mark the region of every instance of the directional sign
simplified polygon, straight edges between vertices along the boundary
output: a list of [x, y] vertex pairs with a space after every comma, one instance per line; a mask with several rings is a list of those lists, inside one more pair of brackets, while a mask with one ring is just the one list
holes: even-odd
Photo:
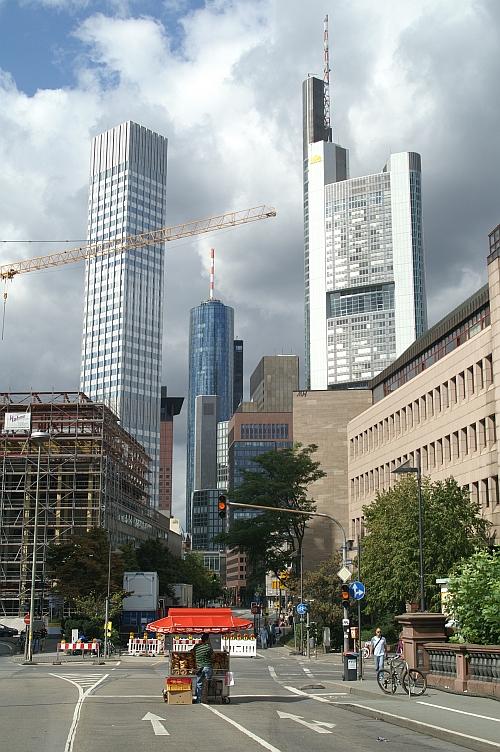
[[170, 735], [161, 722], [166, 720], [156, 715], [149, 712], [141, 719], [144, 721], [151, 721], [152, 727], [155, 735]]
[[303, 603], [299, 603], [296, 608], [298, 614], [302, 615], [307, 613], [307, 605]]
[[363, 584], [358, 581], [354, 581], [356, 582], [351, 583], [349, 587], [349, 593], [351, 597], [355, 600], [361, 600], [365, 595], [365, 588]]
[[334, 728], [336, 724], [313, 720], [309, 722], [304, 720], [301, 716], [299, 716], [288, 713], [277, 711], [278, 715], [281, 719], [287, 719], [292, 720], [296, 722], [309, 728], [317, 733], [324, 734], [328, 734], [333, 733], [327, 729]]

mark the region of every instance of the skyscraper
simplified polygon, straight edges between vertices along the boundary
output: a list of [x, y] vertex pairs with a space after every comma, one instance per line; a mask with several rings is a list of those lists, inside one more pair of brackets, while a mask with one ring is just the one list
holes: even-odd
[[158, 509], [168, 517], [172, 517], [173, 462], [173, 418], [180, 413], [184, 401], [184, 397], [171, 397], [167, 396], [167, 387], [162, 385], [161, 390], [160, 431], [160, 451], [159, 468]]
[[[106, 402], [119, 417], [122, 426], [143, 445], [151, 459], [151, 501], [156, 507], [159, 454], [162, 347], [162, 318], [164, 259], [163, 245], [155, 245], [86, 261], [83, 338], [80, 389], [97, 402]], [[131, 235], [166, 227], [167, 138], [129, 121], [98, 135], [92, 140], [89, 198], [88, 242]]]
[[349, 178], [349, 156], [347, 150], [332, 141], [327, 107], [328, 69], [326, 54], [325, 81], [310, 76], [303, 84], [303, 167], [304, 197], [306, 388], [316, 390], [363, 385], [398, 357], [427, 327], [421, 191], [421, 156], [413, 152], [393, 153], [380, 173], [357, 178]]
[[195, 436], [195, 419], [196, 397], [202, 395], [216, 395], [220, 398], [219, 411], [219, 421], [227, 421], [232, 416], [233, 396], [234, 352], [234, 310], [220, 301], [210, 298], [191, 310], [190, 315], [189, 342], [189, 381], [188, 404], [188, 432], [186, 494], [186, 528], [189, 533], [191, 529], [191, 494], [195, 489], [194, 480]]

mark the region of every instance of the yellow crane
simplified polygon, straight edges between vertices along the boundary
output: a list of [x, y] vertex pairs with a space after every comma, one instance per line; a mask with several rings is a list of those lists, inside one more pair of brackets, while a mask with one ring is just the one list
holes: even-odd
[[276, 216], [276, 212], [274, 208], [263, 205], [240, 211], [232, 212], [193, 222], [118, 239], [101, 241], [73, 249], [0, 266], [0, 279], [5, 280], [13, 279], [16, 275], [61, 265], [127, 251], [131, 249], [173, 241], [188, 237], [245, 224]]

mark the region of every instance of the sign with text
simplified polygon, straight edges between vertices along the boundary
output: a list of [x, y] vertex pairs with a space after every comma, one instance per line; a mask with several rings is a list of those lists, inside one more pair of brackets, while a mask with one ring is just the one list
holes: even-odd
[[31, 412], [17, 413], [9, 412], [5, 414], [5, 419], [4, 428], [5, 432], [20, 431], [29, 431], [31, 426]]

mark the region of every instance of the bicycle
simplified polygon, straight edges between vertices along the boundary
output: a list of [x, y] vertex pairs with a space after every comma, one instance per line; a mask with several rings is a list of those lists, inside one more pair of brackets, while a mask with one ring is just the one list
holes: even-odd
[[377, 674], [377, 682], [382, 691], [387, 694], [395, 694], [398, 685], [401, 685], [404, 691], [411, 696], [419, 696], [423, 694], [427, 687], [426, 677], [417, 669], [410, 669], [408, 663], [403, 659], [398, 656], [389, 660], [390, 669], [381, 669]]

